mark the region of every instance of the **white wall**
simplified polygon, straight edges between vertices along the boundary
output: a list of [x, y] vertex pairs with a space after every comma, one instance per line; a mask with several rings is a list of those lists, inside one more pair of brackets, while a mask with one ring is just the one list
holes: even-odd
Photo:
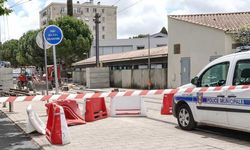
[[[232, 52], [232, 40], [231, 36], [224, 33], [224, 31], [213, 28], [207, 27], [173, 19], [169, 17], [168, 20], [168, 29], [169, 33], [168, 48], [168, 88], [175, 88], [181, 85], [181, 77], [180, 73], [181, 67], [181, 62], [180, 64], [181, 57], [190, 57], [191, 65], [191, 69], [190, 78], [194, 77], [205, 65], [209, 63], [210, 56], [223, 55], [227, 54]], [[174, 54], [174, 44], [180, 44], [181, 54]]]

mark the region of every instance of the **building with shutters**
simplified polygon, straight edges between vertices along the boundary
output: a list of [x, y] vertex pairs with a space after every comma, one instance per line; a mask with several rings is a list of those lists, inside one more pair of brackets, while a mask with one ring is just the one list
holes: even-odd
[[[94, 37], [95, 37], [95, 24], [93, 20], [94, 17], [97, 12], [101, 15], [99, 27], [100, 35], [100, 40], [113, 40], [117, 38], [117, 7], [115, 6], [111, 6], [101, 5], [99, 1], [96, 5], [93, 0], [91, 0], [88, 2], [81, 3], [78, 1], [77, 3], [73, 4], [73, 16], [77, 18], [78, 19], [82, 20], [88, 25], [90, 30], [91, 30]], [[50, 20], [54, 20], [57, 18], [68, 15], [67, 14], [67, 4], [65, 3], [56, 3], [52, 2], [46, 7], [42, 10], [40, 12], [40, 27], [43, 27], [47, 25]]]

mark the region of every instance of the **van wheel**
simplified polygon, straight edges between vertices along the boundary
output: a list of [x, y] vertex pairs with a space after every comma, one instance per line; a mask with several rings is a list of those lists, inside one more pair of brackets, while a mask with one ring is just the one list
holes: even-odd
[[180, 106], [178, 110], [177, 117], [178, 123], [181, 129], [186, 130], [191, 130], [195, 128], [197, 124], [194, 120], [192, 113], [188, 105], [186, 104], [184, 104]]

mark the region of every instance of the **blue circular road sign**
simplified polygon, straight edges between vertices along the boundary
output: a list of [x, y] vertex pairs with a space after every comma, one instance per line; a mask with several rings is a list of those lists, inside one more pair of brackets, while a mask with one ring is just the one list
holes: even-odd
[[44, 38], [47, 43], [51, 45], [57, 45], [61, 42], [63, 38], [63, 34], [61, 29], [57, 26], [55, 25], [51, 25], [47, 27], [46, 27], [44, 31]]

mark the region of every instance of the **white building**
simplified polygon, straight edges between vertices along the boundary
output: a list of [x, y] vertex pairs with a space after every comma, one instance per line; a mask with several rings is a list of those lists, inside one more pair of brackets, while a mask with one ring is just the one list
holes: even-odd
[[[126, 52], [134, 50], [147, 49], [149, 45], [148, 43], [149, 43], [148, 37], [144, 37], [146, 38], [121, 39], [111, 40], [100, 40], [99, 45], [99, 53], [100, 55], [104, 55], [116, 53]], [[150, 35], [150, 47], [153, 48], [167, 46], [167, 39], [168, 35], [167, 34], [159, 33], [155, 33], [157, 34]], [[94, 41], [91, 48], [91, 52], [90, 57], [95, 56], [96, 51], [95, 42], [96, 41]]]
[[[100, 39], [103, 40], [112, 40], [117, 38], [117, 7], [115, 6], [108, 6], [102, 5], [98, 2], [96, 6], [93, 1], [93, 0], [88, 1], [90, 2], [86, 2], [81, 4], [78, 2], [75, 4], [73, 4], [73, 13], [74, 17], [75, 17], [82, 20], [88, 25], [90, 30], [91, 30], [94, 37], [95, 37], [95, 24], [93, 20], [94, 17], [97, 12], [101, 15], [99, 27]], [[52, 2], [46, 7], [42, 10], [40, 12], [40, 27], [44, 27], [44, 26], [48, 25], [49, 20], [54, 20], [57, 18], [68, 15], [67, 14], [67, 8], [66, 3], [56, 3]]]
[[245, 25], [250, 25], [250, 12], [240, 12], [236, 13], [228, 13], [206, 14], [182, 15], [172, 15], [168, 16], [168, 31], [169, 35], [168, 48], [168, 88], [174, 88], [187, 83], [190, 83], [191, 78], [192, 78], [207, 64], [214, 59], [227, 54], [235, 52], [234, 50], [237, 46], [232, 37], [233, 33], [237, 32], [239, 28]]

